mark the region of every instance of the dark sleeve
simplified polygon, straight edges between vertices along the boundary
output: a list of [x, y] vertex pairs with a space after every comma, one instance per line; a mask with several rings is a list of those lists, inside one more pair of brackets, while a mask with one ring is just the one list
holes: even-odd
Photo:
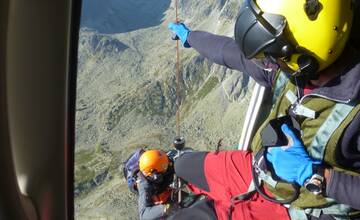
[[360, 176], [354, 176], [350, 175], [340, 172], [335, 171], [331, 171], [331, 177], [326, 190], [327, 196], [336, 200], [337, 202], [349, 205], [350, 206], [355, 209], [360, 210]]
[[[337, 148], [336, 155], [336, 159], [337, 163], [343, 167], [349, 168], [360, 173], [360, 113], [358, 113], [343, 133], [343, 136], [341, 137], [340, 144]], [[326, 190], [327, 196], [336, 200], [341, 203], [343, 203], [360, 210], [360, 176], [353, 176], [342, 172], [332, 171], [331, 173], [331, 177]]]
[[154, 205], [152, 201], [151, 200], [151, 192], [152, 190], [150, 184], [143, 178], [139, 178], [138, 187], [139, 197], [138, 202], [138, 206], [140, 218], [140, 220], [150, 220], [159, 219], [159, 218], [164, 216], [165, 212], [164, 214], [165, 206], [163, 205]]
[[213, 62], [226, 67], [244, 72], [249, 75], [258, 83], [263, 86], [267, 87], [271, 87], [274, 80], [277, 69], [270, 67], [271, 68], [264, 67], [267, 69], [262, 68], [251, 60], [247, 59], [237, 45], [234, 39], [224, 36], [215, 35], [207, 32], [199, 31], [192, 31], [189, 35], [188, 40], [189, 44], [202, 55], [207, 58]]
[[360, 117], [360, 112], [357, 114], [349, 125], [343, 133], [343, 134], [340, 141], [340, 146], [337, 147], [336, 157], [336, 161], [343, 167], [351, 168], [351, 169], [360, 173]]

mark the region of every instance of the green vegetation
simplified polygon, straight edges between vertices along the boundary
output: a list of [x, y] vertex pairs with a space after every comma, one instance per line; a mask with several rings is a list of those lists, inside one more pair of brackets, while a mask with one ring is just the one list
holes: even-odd
[[94, 158], [94, 151], [92, 150], [82, 150], [78, 151], [75, 155], [75, 159], [78, 165], [84, 164], [90, 161]]
[[81, 150], [75, 154], [75, 159], [76, 163], [75, 168], [75, 184], [91, 180], [92, 179], [95, 177], [95, 173], [94, 170], [91, 169], [91, 167], [87, 166], [88, 163], [93, 160], [94, 156], [94, 152], [91, 150]]
[[75, 162], [76, 160], [75, 169], [75, 185], [80, 184], [86, 182], [92, 181], [96, 176], [109, 169], [109, 165], [113, 159], [112, 153], [108, 151], [102, 149], [101, 144], [97, 144], [97, 146], [90, 150], [82, 150], [78, 151], [75, 155]]
[[203, 98], [208, 94], [216, 87], [219, 82], [217, 77], [210, 77], [201, 88], [199, 92], [198, 92], [196, 97], [197, 99], [201, 99]]
[[[172, 6], [168, 8], [160, 25], [129, 32], [103, 35], [95, 30], [83, 28], [80, 31], [79, 59], [77, 94], [76, 130], [77, 134], [75, 164], [75, 219], [138, 219], [136, 196], [130, 193], [121, 172], [122, 164], [136, 148], [143, 147], [169, 149], [173, 147], [172, 140], [176, 133], [175, 118], [176, 107], [175, 42], [169, 38], [170, 33], [166, 26], [168, 21], [173, 19], [174, 11]], [[239, 115], [238, 103], [232, 103], [219, 87], [221, 81], [228, 82], [229, 87], [224, 82], [224, 89], [227, 89], [239, 80], [234, 73], [207, 60], [194, 50], [186, 50], [180, 47], [181, 68], [180, 87], [181, 105], [181, 134], [185, 136], [187, 145], [197, 150], [213, 150], [219, 138], [224, 137], [224, 146], [236, 143], [242, 115]], [[190, 28], [199, 29], [221, 34], [232, 35], [235, 16], [240, 3], [234, 0], [219, 1], [215, 0], [205, 1], [184, 1], [180, 13], [188, 16]], [[137, 2], [145, 2], [144, 7], [151, 11], [157, 8], [143, 0]], [[128, 21], [126, 14], [120, 14], [117, 21]], [[116, 4], [132, 5], [133, 1], [117, 1]]]

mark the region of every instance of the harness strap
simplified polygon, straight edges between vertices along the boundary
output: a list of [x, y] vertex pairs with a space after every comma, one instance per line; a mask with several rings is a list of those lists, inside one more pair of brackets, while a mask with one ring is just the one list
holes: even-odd
[[273, 95], [272, 102], [274, 106], [276, 102], [280, 95], [286, 84], [289, 80], [289, 79], [285, 73], [279, 70], [279, 75], [277, 79], [273, 88]]
[[260, 170], [259, 173], [259, 178], [264, 181], [272, 187], [275, 188], [278, 183], [278, 181], [274, 180], [271, 175], [266, 174], [263, 170]]
[[[354, 109], [354, 105], [352, 105], [341, 103], [336, 103], [332, 111], [325, 121], [319, 129], [314, 138], [308, 150], [309, 154], [314, 158], [318, 160], [323, 160], [326, 146], [331, 137], [335, 131], [350, 113]], [[328, 207], [318, 208], [296, 209], [291, 206], [289, 208], [289, 214], [292, 220], [304, 220], [309, 219], [305, 216], [310, 215], [319, 218], [321, 214], [325, 214], [330, 215], [337, 220], [348, 220], [349, 218], [346, 214], [352, 209], [348, 206], [343, 204], [336, 204], [336, 203]], [[330, 200], [329, 198], [326, 199]]]
[[231, 204], [228, 211], [228, 220], [232, 220], [232, 213], [234, 208], [236, 204], [242, 201], [250, 199], [250, 198], [256, 191], [254, 181], [252, 180], [248, 188], [247, 192], [240, 194], [231, 197]]
[[342, 215], [338, 213], [348, 213], [351, 209], [348, 205], [340, 204], [335, 204], [325, 208], [311, 208], [303, 210], [308, 214], [319, 218], [321, 214], [322, 213], [328, 215], [330, 215], [337, 220], [347, 220], [351, 219], [346, 215]]
[[[340, 103], [336, 103], [332, 111], [319, 129], [314, 138], [308, 149], [310, 155], [314, 158], [323, 161], [326, 147], [332, 136], [336, 130], [341, 124], [349, 115], [351, 113], [355, 106], [351, 104]], [[336, 204], [336, 203], [328, 207], [320, 208], [296, 209], [293, 207], [288, 207], [289, 213], [292, 220], [306, 220], [308, 219], [307, 215], [318, 217], [323, 213], [324, 214], [330, 215], [337, 220], [348, 220], [349, 218], [346, 214], [352, 209], [348, 206], [343, 204]], [[304, 116], [308, 118], [316, 118], [316, 112], [302, 105], [297, 107], [296, 104], [297, 96], [290, 91], [285, 94], [286, 98], [293, 104], [295, 105], [294, 110], [295, 114]], [[274, 88], [273, 104], [279, 96], [288, 81], [288, 79], [284, 73], [280, 72], [276, 83]], [[266, 178], [261, 178], [265, 181]]]
[[[341, 127], [342, 122], [346, 121], [350, 114], [355, 109], [353, 104], [336, 103], [328, 116], [313, 138], [312, 142], [308, 148], [309, 154], [314, 158], [320, 160], [324, 160], [325, 149], [332, 137], [336, 132], [337, 128]], [[350, 210], [351, 210], [349, 206], [342, 204], [337, 204], [334, 201], [333, 205], [327, 207], [319, 208], [315, 208], [297, 209], [289, 205], [287, 207], [289, 211], [289, 214], [292, 220], [307, 220], [309, 215], [313, 216], [318, 217], [322, 214], [330, 215], [334, 218], [338, 220], [349, 220], [348, 214]], [[279, 72], [275, 83], [273, 89], [273, 108], [275, 104], [289, 81], [289, 79], [285, 73]], [[294, 112], [298, 115], [302, 115], [308, 118], [316, 118], [316, 112], [311, 109], [302, 105], [305, 108], [299, 107], [294, 106]], [[286, 94], [285, 90], [285, 95], [288, 100], [294, 105], [291, 94]], [[261, 179], [267, 179], [266, 177]], [[234, 206], [230, 207], [233, 208]]]
[[288, 212], [290, 216], [291, 220], [308, 220], [308, 215], [315, 216], [313, 217], [319, 218], [321, 214], [331, 215], [334, 219], [339, 220], [350, 220], [349, 216], [343, 215], [339, 215], [339, 211], [341, 213], [347, 213], [350, 209], [347, 205], [341, 204], [334, 204], [334, 205], [324, 208], [314, 208], [302, 209], [298, 209], [291, 207], [292, 206], [286, 208], [288, 208]]
[[[337, 103], [334, 107], [332, 111], [325, 121], [319, 129], [312, 142], [308, 150], [309, 154], [314, 158], [318, 160], [323, 160], [326, 146], [331, 137], [335, 131], [355, 107], [354, 105], [347, 104], [341, 103]], [[328, 207], [320, 208], [309, 208], [302, 210], [289, 207], [289, 214], [292, 220], [298, 220], [307, 219], [306, 215], [310, 215], [319, 218], [321, 214], [325, 214], [330, 215], [337, 220], [347, 220], [350, 218], [346, 215], [351, 209], [348, 205], [340, 204], [334, 204]], [[330, 201], [332, 199], [326, 198]]]
[[323, 160], [326, 146], [328, 142], [332, 135], [353, 109], [355, 106], [353, 105], [341, 103], [337, 103], [330, 114], [322, 125], [319, 129], [312, 142], [309, 148], [308, 149], [310, 155], [314, 158], [319, 160]]
[[288, 208], [288, 212], [291, 220], [308, 220], [308, 218], [304, 210], [298, 209], [296, 209], [290, 206], [291, 207], [286, 207]]
[[290, 90], [286, 92], [286, 97], [290, 102], [293, 106], [294, 108], [294, 112], [296, 115], [303, 116], [309, 118], [315, 119], [316, 117], [316, 112], [313, 110], [301, 104], [299, 104], [297, 100], [298, 100], [297, 96]]

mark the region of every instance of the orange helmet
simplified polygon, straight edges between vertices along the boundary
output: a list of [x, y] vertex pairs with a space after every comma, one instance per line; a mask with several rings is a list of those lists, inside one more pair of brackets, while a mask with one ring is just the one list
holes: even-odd
[[146, 177], [150, 177], [155, 173], [160, 174], [166, 172], [169, 165], [169, 161], [168, 157], [165, 152], [164, 152], [160, 150], [149, 150], [144, 153], [141, 156], [139, 160], [139, 166], [140, 170]]

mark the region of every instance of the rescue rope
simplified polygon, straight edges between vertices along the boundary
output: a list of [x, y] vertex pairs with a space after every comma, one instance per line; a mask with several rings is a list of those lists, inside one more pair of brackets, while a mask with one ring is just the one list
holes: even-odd
[[[179, 44], [179, 40], [177, 37], [176, 44], [176, 105], [177, 109], [176, 114], [176, 136], [179, 137], [180, 137], [180, 110], [181, 106], [180, 93], [180, 53]], [[174, 22], [179, 23], [178, 12], [178, 0], [175, 0], [176, 21]]]
[[[180, 120], [181, 122], [180, 113], [181, 108], [180, 89], [180, 58], [179, 37], [176, 37], [176, 104], [177, 108], [176, 115], [176, 136], [177, 136], [174, 141], [175, 148], [177, 148], [178, 155], [177, 156], [179, 157], [181, 153], [180, 153], [185, 143], [183, 138], [181, 138], [180, 133]], [[178, 178], [175, 174], [175, 179], [177, 183], [178, 193], [177, 201], [179, 205], [180, 204], [182, 200], [182, 190], [181, 192], [182, 182], [180, 178]], [[178, 8], [178, 0], [175, 0], [175, 8], [176, 18], [175, 23], [179, 23]]]

